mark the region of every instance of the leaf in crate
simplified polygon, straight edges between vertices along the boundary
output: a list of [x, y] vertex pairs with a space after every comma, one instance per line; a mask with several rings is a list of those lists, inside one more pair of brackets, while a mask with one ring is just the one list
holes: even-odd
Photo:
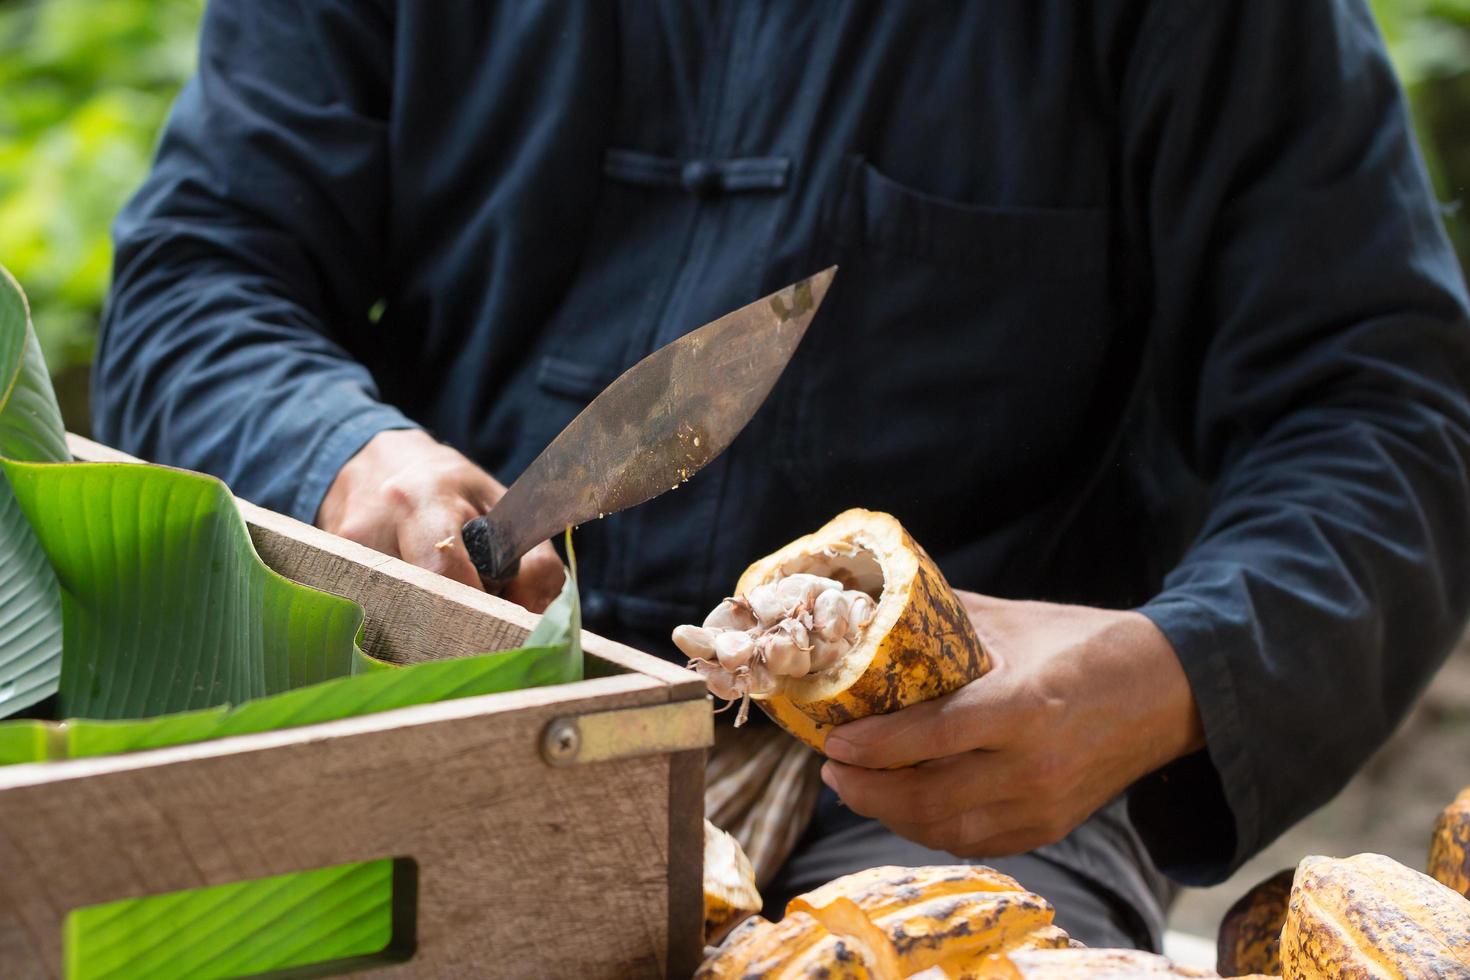
[[41, 541], [62, 589], [63, 649], [59, 712], [63, 717], [138, 718], [243, 701], [347, 675], [363, 668], [365, 657], [354, 643], [363, 621], [362, 609], [351, 601], [292, 582], [266, 567], [256, 554], [234, 500], [224, 484], [212, 477], [158, 466], [111, 463], [44, 464], [4, 460], [2, 464], [20, 507]]
[[41, 720], [25, 719], [0, 724], [0, 766], [18, 763], [43, 761], [51, 757], [55, 751], [49, 743], [54, 727]]
[[353, 676], [323, 682], [238, 704], [125, 720], [72, 719], [64, 726], [29, 720], [0, 724], [0, 764], [113, 754], [297, 726], [438, 701], [577, 681], [583, 677], [578, 594], [570, 576], [557, 600], [548, 608], [532, 637], [547, 642], [514, 650], [399, 667], [387, 666]]
[[[566, 670], [568, 648], [539, 647], [433, 662], [325, 682], [232, 706], [226, 706], [153, 718], [116, 721], [81, 719], [70, 722], [65, 730], [65, 755], [69, 757], [104, 755], [300, 726], [422, 704], [578, 680]], [[5, 744], [0, 739], [0, 756]]]
[[[60, 672], [62, 617], [59, 592], [42, 547], [17, 504], [6, 480], [0, 473], [0, 718], [44, 700], [56, 691]], [[64, 460], [69, 458], [59, 409], [31, 325], [24, 295], [9, 272], [0, 265], [0, 456], [26, 460]]]

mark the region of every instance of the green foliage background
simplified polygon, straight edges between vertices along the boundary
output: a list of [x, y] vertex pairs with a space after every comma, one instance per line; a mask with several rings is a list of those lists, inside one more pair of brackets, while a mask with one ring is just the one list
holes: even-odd
[[97, 320], [110, 276], [111, 254], [109, 228], [113, 215], [145, 174], [156, 138], [176, 91], [193, 70], [197, 28], [205, 0], [0, 0], [0, 258], [24, 285], [32, 301], [35, 325], [70, 427], [86, 431], [85, 378], [93, 352]]
[[[31, 295], [35, 325], [70, 427], [86, 432], [86, 372], [94, 347], [96, 325], [110, 270], [109, 226], [113, 215], [146, 172], [153, 145], [173, 96], [194, 66], [196, 30], [205, 0], [0, 0], [0, 256]], [[1373, 0], [1373, 5], [1410, 93], [1421, 140], [1463, 260], [1470, 256], [1470, 222], [1460, 206], [1470, 184], [1470, 0]]]

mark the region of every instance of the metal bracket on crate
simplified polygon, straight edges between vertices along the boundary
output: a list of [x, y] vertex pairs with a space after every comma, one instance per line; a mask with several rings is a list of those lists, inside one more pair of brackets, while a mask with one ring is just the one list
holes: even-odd
[[652, 706], [597, 712], [554, 718], [543, 729], [540, 746], [541, 756], [548, 765], [561, 767], [704, 748], [713, 744], [713, 717], [710, 700], [706, 697]]

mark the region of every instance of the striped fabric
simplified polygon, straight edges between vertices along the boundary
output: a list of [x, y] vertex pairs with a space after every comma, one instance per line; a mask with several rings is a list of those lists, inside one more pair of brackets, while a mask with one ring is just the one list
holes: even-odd
[[717, 724], [715, 746], [709, 754], [706, 769], [705, 814], [710, 821], [736, 838], [752, 863], [758, 888], [765, 888], [791, 852], [810, 821], [820, 787], [820, 755], [774, 726], [752, 725], [739, 728]]

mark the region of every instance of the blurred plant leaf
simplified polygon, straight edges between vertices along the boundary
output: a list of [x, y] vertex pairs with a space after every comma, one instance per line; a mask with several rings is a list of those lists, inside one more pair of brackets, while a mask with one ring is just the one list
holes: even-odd
[[0, 254], [30, 289], [35, 305], [35, 326], [46, 359], [54, 371], [91, 362], [97, 321], [111, 266], [110, 221], [145, 174], [154, 142], [176, 91], [193, 71], [196, 32], [205, 0], [0, 0], [0, 183]]

